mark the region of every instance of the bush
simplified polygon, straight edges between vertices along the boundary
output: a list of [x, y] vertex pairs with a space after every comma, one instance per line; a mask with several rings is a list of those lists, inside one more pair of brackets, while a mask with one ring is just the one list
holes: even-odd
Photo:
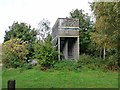
[[80, 67], [86, 67], [92, 69], [96, 69], [98, 67], [96, 66], [100, 64], [99, 63], [100, 59], [98, 58], [93, 57], [85, 54], [81, 54], [83, 55], [80, 55], [80, 59], [78, 60], [78, 64], [82, 66]]
[[26, 62], [26, 55], [28, 54], [27, 45], [26, 43], [19, 39], [12, 39], [8, 41], [7, 40], [4, 44], [3, 42], [3, 55], [2, 53], [3, 56], [2, 58], [3, 66], [10, 68], [9, 67], [15, 68], [20, 67]]
[[94, 70], [97, 69], [103, 69], [103, 71], [113, 70], [117, 70], [118, 68], [117, 59], [117, 55], [112, 55], [105, 60], [101, 59], [103, 58], [96, 57], [92, 57], [88, 55], [82, 54], [84, 55], [80, 55], [80, 60], [79, 58], [78, 63], [82, 68], [86, 68]]
[[115, 54], [110, 56], [109, 56], [107, 60], [104, 61], [104, 66], [103, 67], [107, 70], [118, 70], [119, 67], [118, 66], [117, 55]]
[[96, 58], [85, 54], [81, 54], [83, 55], [80, 55], [80, 59], [78, 60], [78, 64], [81, 65], [82, 68], [85, 68], [94, 70], [98, 68], [100, 64], [99, 60], [100, 62], [100, 58]]
[[82, 66], [79, 66], [77, 62], [73, 60], [62, 60], [64, 61], [60, 61], [54, 64], [54, 69], [57, 70], [62, 70], [75, 71], [80, 71], [81, 67]]
[[39, 42], [34, 45], [35, 53], [35, 58], [39, 60], [38, 61], [39, 66], [41, 66], [41, 69], [44, 69], [52, 67], [54, 63], [58, 60], [58, 53], [52, 46], [52, 45], [51, 41], [47, 41], [43, 42]]
[[92, 63], [92, 59], [94, 59], [88, 55], [82, 54], [81, 56], [80, 54], [80, 59], [78, 61], [79, 64], [84, 65]]

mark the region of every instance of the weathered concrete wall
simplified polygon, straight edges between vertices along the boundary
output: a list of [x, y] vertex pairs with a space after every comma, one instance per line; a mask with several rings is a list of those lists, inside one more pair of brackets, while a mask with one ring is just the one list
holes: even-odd
[[59, 30], [57, 34], [59, 36], [79, 36], [79, 31], [77, 30]]
[[68, 41], [64, 41], [64, 44], [62, 52], [63, 52], [63, 58], [61, 59], [68, 59]]
[[78, 61], [79, 57], [79, 37], [77, 37], [74, 45], [74, 59], [77, 59]]
[[59, 54], [62, 53], [63, 55], [64, 56], [58, 55], [58, 57], [59, 61], [61, 59], [79, 59], [79, 20], [77, 19], [61, 18], [58, 18], [55, 24], [52, 29], [52, 40], [53, 46], [57, 46]]
[[58, 53], [59, 53], [58, 57], [59, 61], [61, 59], [60, 56], [60, 52], [61, 54], [60, 49], [60, 37], [58, 37]]
[[74, 18], [75, 19], [71, 18], [58, 18], [59, 20], [59, 26], [62, 27], [79, 27], [79, 20]]
[[[67, 30], [71, 31], [72, 30], [75, 36], [75, 32], [77, 30], [79, 30], [79, 19], [65, 18], [58, 18], [55, 23], [52, 29], [52, 37], [55, 38], [59, 33], [58, 32], [60, 31], [60, 35], [62, 35], [62, 31], [64, 34], [64, 30], [66, 34], [67, 33], [66, 29]], [[78, 31], [78, 33], [76, 32], [78, 35], [79, 33]]]

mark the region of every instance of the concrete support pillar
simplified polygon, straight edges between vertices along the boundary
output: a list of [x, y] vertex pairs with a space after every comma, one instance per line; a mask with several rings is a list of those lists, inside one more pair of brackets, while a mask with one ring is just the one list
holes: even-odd
[[58, 37], [58, 60], [60, 60], [60, 37]]
[[68, 41], [66, 39], [64, 49], [63, 50], [64, 58], [67, 59], [68, 59]]
[[78, 47], [77, 52], [77, 58], [75, 59], [79, 59], [79, 48], [80, 50], [79, 45], [79, 37], [77, 37], [77, 49]]
[[78, 60], [79, 58], [79, 37], [77, 37], [77, 38], [74, 45], [74, 59]]

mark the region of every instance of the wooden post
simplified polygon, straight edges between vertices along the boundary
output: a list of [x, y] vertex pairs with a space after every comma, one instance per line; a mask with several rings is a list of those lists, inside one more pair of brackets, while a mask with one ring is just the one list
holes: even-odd
[[8, 90], [15, 90], [15, 80], [8, 80]]

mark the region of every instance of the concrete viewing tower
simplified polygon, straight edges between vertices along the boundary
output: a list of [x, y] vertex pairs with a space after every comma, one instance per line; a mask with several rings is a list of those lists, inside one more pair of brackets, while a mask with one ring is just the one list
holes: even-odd
[[52, 42], [53, 46], [57, 48], [59, 53], [63, 54], [62, 55], [58, 55], [58, 58], [59, 60], [64, 59], [79, 59], [79, 19], [67, 18], [58, 18], [52, 29]]

